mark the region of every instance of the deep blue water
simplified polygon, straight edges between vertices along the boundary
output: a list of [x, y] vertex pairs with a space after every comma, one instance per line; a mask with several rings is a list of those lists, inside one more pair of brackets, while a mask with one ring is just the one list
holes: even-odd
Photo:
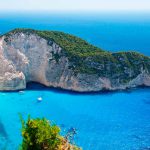
[[91, 43], [104, 49], [113, 51], [130, 50], [135, 50], [141, 52], [150, 56], [150, 13], [136, 14], [115, 14], [111, 13], [105, 14], [107, 13], [95, 14], [64, 14], [36, 13], [38, 14], [32, 13], [28, 14], [20, 13], [0, 13], [0, 33], [2, 34], [11, 30], [15, 28], [21, 28], [19, 27], [27, 28], [31, 28], [45, 30], [55, 30], [62, 31], [76, 35], [86, 40]]
[[[73, 127], [77, 129], [78, 133], [75, 138], [76, 143], [84, 149], [87, 150], [143, 150], [150, 147], [150, 89], [140, 89], [124, 92], [89, 94], [83, 94], [69, 93], [62, 91], [49, 89], [42, 87], [37, 89], [38, 85], [36, 84], [30, 87], [22, 93], [18, 92], [0, 93], [0, 149], [16, 150], [21, 141], [20, 130], [21, 127], [18, 113], [22, 114], [25, 119], [29, 113], [33, 117], [45, 117], [51, 120], [62, 128], [63, 131], [67, 131], [68, 129]], [[95, 15], [93, 14], [89, 15], [47, 14], [26, 14], [20, 13], [16, 14], [0, 13], [0, 33], [2, 34], [12, 29], [22, 27], [28, 28], [56, 30], [63, 31], [76, 35], [83, 38], [93, 44], [111, 51], [130, 50], [136, 50], [145, 54], [150, 55], [150, 20], [148, 14], [136, 14], [132, 15], [122, 14], [99, 14]], [[36, 102], [38, 97], [42, 97], [43, 101], [40, 103]]]

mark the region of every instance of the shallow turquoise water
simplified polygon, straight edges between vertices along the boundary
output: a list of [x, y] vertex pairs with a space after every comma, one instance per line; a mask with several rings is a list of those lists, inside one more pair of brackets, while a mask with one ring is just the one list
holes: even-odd
[[[42, 87], [41, 90], [31, 88], [27, 90], [22, 93], [18, 92], [8, 93], [0, 93], [0, 133], [1, 137], [0, 148], [6, 147], [10, 150], [14, 150], [17, 149], [19, 143], [21, 142], [20, 129], [21, 128], [18, 113], [22, 114], [25, 119], [29, 113], [33, 117], [45, 117], [51, 120], [62, 128], [63, 131], [67, 130], [73, 127], [77, 129], [78, 133], [75, 137], [75, 140], [77, 144], [87, 150], [141, 150], [147, 147], [150, 147], [150, 89], [137, 89], [132, 91], [124, 92], [109, 93], [89, 94], [91, 95], [85, 94], [67, 93], [62, 91], [52, 90], [47, 89]], [[37, 102], [37, 97], [43, 97], [43, 102]], [[34, 85], [35, 88], [40, 85]]]

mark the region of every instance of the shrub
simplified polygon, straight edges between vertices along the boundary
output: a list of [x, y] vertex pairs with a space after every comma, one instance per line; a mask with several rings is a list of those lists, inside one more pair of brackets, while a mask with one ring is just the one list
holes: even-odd
[[55, 125], [51, 125], [49, 121], [46, 119], [45, 118], [41, 119], [37, 118], [38, 119], [30, 119], [30, 117], [27, 118], [29, 119], [25, 122], [21, 117], [22, 127], [22, 133], [23, 139], [21, 147], [21, 150], [58, 150], [61, 143], [61, 136], [59, 135], [60, 129], [59, 127]]
[[75, 131], [74, 129], [68, 132], [66, 136], [64, 137], [60, 135], [60, 128], [57, 126], [52, 124], [46, 119], [45, 118], [41, 119], [39, 118], [35, 119], [31, 119], [30, 116], [28, 118], [26, 122], [23, 119], [21, 115], [20, 117], [22, 125], [22, 136], [23, 138], [20, 150], [80, 150], [82, 149], [73, 144], [71, 144], [71, 142], [75, 133]]

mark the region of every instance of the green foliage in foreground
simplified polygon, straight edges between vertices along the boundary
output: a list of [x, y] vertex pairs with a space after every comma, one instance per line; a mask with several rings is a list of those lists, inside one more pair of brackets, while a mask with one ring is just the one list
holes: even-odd
[[22, 150], [58, 150], [61, 142], [61, 138], [59, 134], [60, 130], [60, 128], [59, 127], [55, 125], [51, 125], [49, 121], [44, 118], [42, 119], [36, 118], [38, 119], [30, 119], [30, 116], [27, 121], [28, 122], [24, 122], [23, 118], [22, 120], [21, 118], [22, 124], [22, 133], [23, 139], [22, 146]]
[[111, 53], [103, 50], [94, 46], [83, 40], [82, 39], [72, 35], [61, 32], [53, 31], [40, 31], [29, 29], [16, 29], [5, 35], [7, 36], [6, 37], [6, 41], [9, 36], [9, 34], [14, 33], [23, 32], [27, 34], [36, 34], [41, 37], [47, 40], [47, 41], [50, 46], [54, 42], [60, 46], [63, 49], [62, 54], [55, 54], [54, 58], [55, 58], [58, 63], [61, 56], [66, 55], [68, 58], [70, 63], [69, 64], [69, 69], [73, 69], [75, 74], [80, 73], [97, 74], [98, 76], [111, 78], [114, 79], [120, 79], [120, 82], [125, 83], [129, 81], [134, 78], [141, 73], [142, 70], [147, 70], [145, 71], [150, 72], [150, 58], [143, 55], [139, 53], [130, 51], [131, 52], [125, 52]]
[[53, 125], [46, 119], [45, 118], [41, 119], [37, 118], [38, 119], [31, 119], [29, 116], [26, 122], [23, 119], [21, 115], [20, 117], [22, 125], [22, 134], [23, 140], [21, 145], [20, 150], [82, 150], [76, 146], [71, 144], [69, 141], [69, 139], [61, 136], [60, 133], [60, 129], [58, 126], [54, 125]]

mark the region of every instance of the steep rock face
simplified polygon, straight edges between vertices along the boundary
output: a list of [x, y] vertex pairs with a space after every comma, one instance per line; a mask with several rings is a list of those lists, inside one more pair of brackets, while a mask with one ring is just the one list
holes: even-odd
[[3, 38], [1, 38], [0, 41], [0, 90], [13, 90], [24, 89], [26, 87], [26, 83], [24, 74], [21, 72], [16, 70], [16, 69], [13, 63], [7, 59], [5, 58], [4, 53], [5, 53], [3, 47]]
[[[79, 61], [75, 64], [72, 60], [77, 57], [70, 58], [63, 47], [61, 46], [52, 39], [47, 39], [40, 35], [35, 32], [31, 32], [24, 30], [20, 30], [16, 32], [11, 32], [7, 35], [1, 36], [0, 39], [0, 90], [15, 90], [22, 89], [26, 88], [26, 83], [33, 81], [43, 84], [47, 86], [58, 87], [69, 90], [77, 91], [81, 92], [98, 91], [105, 89], [110, 90], [122, 89], [139, 86], [141, 85], [150, 86], [150, 75], [149, 73], [150, 61], [149, 57], [142, 56], [136, 55], [138, 56], [137, 61], [130, 60], [130, 64], [133, 66], [128, 66], [126, 62], [124, 66], [125, 59], [128, 55], [123, 56], [118, 53], [111, 54], [109, 53], [111, 59], [106, 59], [105, 63], [100, 63], [101, 58], [98, 58], [98, 61], [94, 61], [97, 59], [95, 55], [84, 57], [81, 62], [83, 62], [84, 66], [81, 70], [78, 65]], [[106, 57], [102, 52], [102, 59]], [[144, 61], [143, 63], [139, 62], [138, 59]], [[81, 71], [84, 69], [89, 68], [85, 71]], [[134, 69], [134, 65], [138, 67]], [[116, 69], [121, 68], [118, 70]], [[115, 71], [115, 73], [112, 72]]]

